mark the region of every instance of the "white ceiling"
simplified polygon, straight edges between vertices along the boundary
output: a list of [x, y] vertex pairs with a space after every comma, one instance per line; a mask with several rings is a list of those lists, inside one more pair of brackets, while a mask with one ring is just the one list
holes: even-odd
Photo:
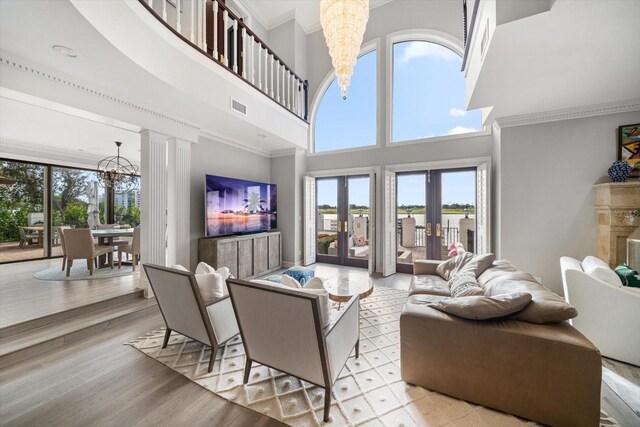
[[[272, 29], [296, 16], [295, 17], [305, 32], [308, 34], [321, 29], [320, 20], [320, 0], [234, 0], [242, 5], [268, 30]], [[370, 9], [377, 7], [390, 2], [391, 0], [369, 0]]]

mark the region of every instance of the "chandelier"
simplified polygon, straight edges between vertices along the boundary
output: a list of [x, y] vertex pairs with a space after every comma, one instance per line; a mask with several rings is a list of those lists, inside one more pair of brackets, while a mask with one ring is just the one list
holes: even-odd
[[366, 25], [369, 15], [369, 0], [321, 0], [320, 9], [321, 24], [340, 88], [343, 99], [346, 99], [347, 91], [353, 71], [361, 46]]
[[120, 156], [120, 150], [121, 142], [116, 141], [117, 149], [117, 155], [104, 158], [98, 162], [98, 182], [104, 188], [111, 189], [118, 194], [126, 193], [138, 187], [139, 177], [137, 176], [138, 172], [138, 167], [134, 165], [127, 159]]

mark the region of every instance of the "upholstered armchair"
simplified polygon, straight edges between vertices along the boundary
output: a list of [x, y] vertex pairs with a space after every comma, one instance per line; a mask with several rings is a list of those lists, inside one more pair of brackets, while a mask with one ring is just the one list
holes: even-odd
[[606, 276], [597, 277], [584, 271], [582, 262], [570, 257], [562, 257], [560, 261], [565, 297], [578, 311], [578, 316], [570, 321], [572, 325], [593, 342], [603, 355], [613, 359], [640, 366], [640, 289], [624, 287], [619, 284], [613, 284], [605, 282]]
[[328, 423], [331, 401], [331, 389], [354, 347], [356, 358], [359, 354], [359, 309], [358, 296], [354, 296], [339, 313], [338, 318], [330, 319], [329, 310], [324, 304], [322, 290], [308, 291], [288, 288], [282, 285], [249, 282], [228, 278], [227, 283], [245, 349], [246, 357], [244, 376], [244, 384], [248, 382], [253, 361], [292, 375], [323, 388], [325, 392], [324, 413], [324, 421]]
[[166, 324], [166, 331], [162, 349], [167, 346], [172, 330], [211, 347], [211, 353], [208, 368], [208, 373], [213, 370], [217, 349], [239, 333], [230, 298], [213, 298], [212, 289], [204, 289], [199, 287], [193, 273], [151, 264], [143, 264], [146, 275], [155, 295], [157, 302]]
[[[79, 259], [86, 259], [87, 263], [87, 267], [92, 275], [94, 270], [94, 259], [101, 255], [106, 255], [113, 251], [112, 247], [107, 247], [95, 246], [91, 231], [90, 229], [69, 229], [64, 231], [64, 245], [66, 253], [66, 276], [69, 276], [74, 260]], [[109, 257], [111, 270], [113, 268], [113, 258]]]

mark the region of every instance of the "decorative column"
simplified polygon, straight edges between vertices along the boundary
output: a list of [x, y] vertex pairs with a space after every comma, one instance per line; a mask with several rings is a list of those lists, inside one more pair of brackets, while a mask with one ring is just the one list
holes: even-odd
[[190, 269], [190, 172], [191, 142], [177, 138], [168, 138], [168, 177], [167, 188], [168, 192], [167, 219], [167, 265], [179, 264]]
[[[141, 259], [143, 263], [149, 263], [161, 265], [166, 265], [166, 221], [167, 199], [167, 161], [166, 142], [167, 136], [150, 130], [145, 130], [141, 133]], [[145, 274], [141, 271], [140, 278], [140, 285], [144, 287], [145, 297], [149, 298], [153, 297], [153, 292], [149, 285]]]
[[605, 183], [595, 185], [596, 193], [596, 201], [595, 206], [597, 214], [598, 234], [598, 257], [608, 263], [610, 267], [614, 268], [621, 263], [626, 261], [626, 239], [640, 224], [640, 220], [632, 216], [631, 212], [640, 207], [640, 183], [637, 179], [629, 182], [619, 183]]

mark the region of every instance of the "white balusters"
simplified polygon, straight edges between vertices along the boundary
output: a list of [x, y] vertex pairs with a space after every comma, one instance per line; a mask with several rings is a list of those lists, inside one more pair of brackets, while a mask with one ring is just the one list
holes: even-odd
[[162, 0], [162, 17], [165, 22], [167, 22], [167, 7], [166, 9], [167, 4], [167, 0]]
[[189, 38], [192, 43], [195, 43], [195, 34], [194, 30], [196, 15], [196, 9], [197, 3], [193, 0], [190, 5], [191, 9], [190, 10], [190, 38]]
[[150, 8], [153, 8], [153, 0], [147, 0], [147, 4], [148, 4]]
[[213, 57], [216, 61], [220, 60], [219, 56], [218, 47], [218, 3], [214, 0], [213, 3]]
[[224, 65], [228, 67], [229, 63], [228, 62], [228, 30], [227, 32], [228, 24], [228, 13], [226, 9], [223, 12], [223, 50], [222, 54], [223, 60]]
[[270, 94], [271, 92], [271, 98], [274, 98], [274, 66], [274, 58], [273, 54], [270, 54], [270, 61], [271, 85], [270, 84], [271, 88]]
[[249, 49], [248, 48], [248, 38], [246, 33], [246, 29], [244, 26], [242, 29], [242, 50], [241, 54], [242, 64], [242, 75], [244, 79], [247, 79], [247, 57], [246, 53]]
[[238, 21], [234, 19], [233, 22], [233, 41], [232, 41], [234, 49], [233, 56], [233, 71], [238, 74], [238, 63], [240, 59], [240, 47], [238, 41], [239, 40], [238, 33]]
[[255, 85], [255, 47], [256, 41], [255, 43], [255, 38], [252, 34], [250, 37], [251, 53], [251, 83]]
[[262, 50], [259, 44], [258, 45], [258, 56], [257, 60], [258, 66], [258, 85], [259, 89], [262, 89], [262, 65], [261, 56]]
[[[276, 96], [275, 98], [277, 102], [280, 102], [281, 97], [280, 96], [280, 70], [280, 62], [276, 60], [276, 77], [275, 75], [276, 81]], [[283, 82], [283, 89], [284, 87], [284, 80]]]
[[264, 87], [263, 85], [264, 92], [268, 94], [267, 82], [268, 76], [268, 50], [267, 52], [266, 47], [265, 45], [264, 54]]
[[201, 3], [201, 18], [202, 16], [201, 23], [202, 29], [201, 33], [202, 43], [201, 47], [204, 52], [207, 53], [207, 31], [206, 18], [207, 14], [206, 5], [206, 0], [202, 0]]
[[178, 33], [181, 33], [181, 2], [180, 0], [176, 0], [176, 29]]

